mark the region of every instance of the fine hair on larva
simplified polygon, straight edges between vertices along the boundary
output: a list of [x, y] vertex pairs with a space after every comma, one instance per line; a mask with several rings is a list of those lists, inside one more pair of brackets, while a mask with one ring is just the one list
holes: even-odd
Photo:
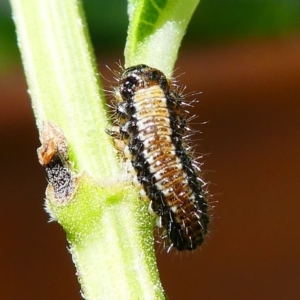
[[118, 137], [124, 143], [123, 156], [130, 162], [132, 167], [130, 171], [134, 174], [133, 183], [140, 188], [140, 197], [148, 201], [150, 209], [158, 216], [157, 225], [163, 228], [163, 235], [169, 248], [175, 248], [180, 251], [185, 250], [193, 250], [201, 245], [208, 230], [209, 221], [206, 184], [200, 177], [200, 164], [195, 162], [184, 139], [187, 134], [186, 113], [183, 107], [183, 97], [176, 86], [162, 72], [157, 69], [141, 64], [125, 69], [118, 80], [118, 85], [115, 89], [115, 121], [118, 128]]

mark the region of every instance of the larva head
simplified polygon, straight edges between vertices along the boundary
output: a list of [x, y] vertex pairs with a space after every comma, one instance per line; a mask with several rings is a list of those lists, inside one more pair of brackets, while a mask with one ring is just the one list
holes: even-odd
[[163, 90], [164, 92], [168, 92], [170, 88], [170, 84], [165, 75], [160, 71], [156, 69], [150, 67], [146, 65], [140, 64], [142, 65], [137, 65], [126, 69], [121, 76], [120, 81], [119, 90], [122, 97], [125, 100], [129, 99], [134, 96], [135, 92], [141, 89], [147, 88], [155, 85], [159, 85]]

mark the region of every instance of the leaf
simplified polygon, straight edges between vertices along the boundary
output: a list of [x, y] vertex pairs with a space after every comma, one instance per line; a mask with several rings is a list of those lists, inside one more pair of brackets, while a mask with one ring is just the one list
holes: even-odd
[[141, 64], [145, 64], [159, 69], [170, 77], [172, 73], [180, 45], [188, 24], [196, 7], [200, 0], [129, 0], [128, 7], [128, 11], [130, 22], [127, 41], [125, 51], [125, 67]]

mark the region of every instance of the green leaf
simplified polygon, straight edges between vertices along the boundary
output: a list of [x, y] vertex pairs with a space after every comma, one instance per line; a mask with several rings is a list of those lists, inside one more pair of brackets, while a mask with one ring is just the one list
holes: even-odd
[[180, 0], [129, 0], [128, 11], [130, 22], [127, 42], [125, 50], [125, 67], [140, 64], [145, 64], [159, 69], [168, 76], [171, 76], [178, 53], [179, 47], [193, 13], [200, 0], [188, 0], [184, 1]]

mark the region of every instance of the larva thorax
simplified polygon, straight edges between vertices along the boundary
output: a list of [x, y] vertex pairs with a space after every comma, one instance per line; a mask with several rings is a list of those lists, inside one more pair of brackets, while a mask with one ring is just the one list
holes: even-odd
[[170, 246], [182, 250], [193, 250], [202, 243], [204, 236], [207, 232], [207, 225], [209, 221], [207, 213], [207, 204], [204, 192], [198, 179], [190, 157], [186, 152], [183, 141], [183, 136], [186, 126], [185, 116], [182, 107], [182, 98], [172, 86], [171, 81], [167, 79], [161, 71], [144, 65], [138, 65], [125, 70], [121, 76], [116, 96], [118, 101], [117, 108], [118, 125], [120, 126], [120, 136], [126, 145], [124, 152], [127, 159], [129, 159], [136, 173], [137, 179], [143, 189], [143, 193], [151, 202], [151, 208], [158, 216], [165, 231]]

